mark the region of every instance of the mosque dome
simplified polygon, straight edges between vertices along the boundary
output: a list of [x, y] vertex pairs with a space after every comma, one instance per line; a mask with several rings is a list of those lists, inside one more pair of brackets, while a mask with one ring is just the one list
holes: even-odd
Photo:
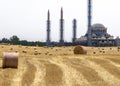
[[94, 24], [93, 23], [92, 28], [104, 28], [106, 27], [102, 24], [98, 23]]

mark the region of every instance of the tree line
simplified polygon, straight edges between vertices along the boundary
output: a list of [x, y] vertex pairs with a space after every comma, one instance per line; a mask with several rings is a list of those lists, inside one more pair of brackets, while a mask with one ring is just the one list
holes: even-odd
[[0, 43], [10, 44], [14, 45], [18, 45], [31, 46], [45, 46], [46, 44], [46, 42], [35, 41], [34, 43], [34, 41], [20, 40], [20, 38], [19, 38], [15, 35], [13, 35], [13, 36], [8, 39], [9, 38], [2, 38], [0, 41]]

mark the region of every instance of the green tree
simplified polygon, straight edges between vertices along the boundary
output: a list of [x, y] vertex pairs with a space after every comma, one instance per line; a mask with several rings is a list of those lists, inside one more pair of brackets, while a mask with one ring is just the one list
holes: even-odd
[[19, 44], [19, 40], [20, 41], [18, 37], [16, 35], [12, 35], [14, 36], [10, 37], [10, 42], [13, 44]]
[[27, 40], [21, 40], [20, 43], [22, 45], [28, 45], [28, 44]]
[[1, 42], [4, 43], [9, 43], [10, 42], [9, 39], [5, 38], [2, 38]]

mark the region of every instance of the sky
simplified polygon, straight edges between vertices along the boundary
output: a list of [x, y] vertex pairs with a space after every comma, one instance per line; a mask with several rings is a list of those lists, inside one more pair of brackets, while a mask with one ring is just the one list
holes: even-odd
[[[21, 40], [36, 41], [46, 41], [46, 29], [47, 13], [48, 9], [50, 10], [51, 28], [51, 40], [54, 41], [59, 41], [60, 25], [59, 26], [60, 18], [60, 11], [61, 7], [63, 7], [64, 17], [64, 40], [68, 42], [70, 42], [72, 39], [72, 20], [75, 18], [77, 21], [77, 38], [78, 38], [86, 33], [87, 29], [87, 1], [89, 0], [0, 0], [0, 39], [5, 38], [9, 38], [14, 35], [17, 35]], [[118, 36], [120, 36], [120, 8], [120, 0], [92, 0], [92, 24], [99, 23], [103, 24], [107, 29], [108, 27], [108, 33], [112, 35], [116, 38]]]

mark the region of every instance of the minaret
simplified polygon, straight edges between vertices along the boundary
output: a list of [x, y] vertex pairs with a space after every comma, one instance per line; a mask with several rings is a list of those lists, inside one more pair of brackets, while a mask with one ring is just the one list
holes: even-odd
[[50, 46], [51, 42], [50, 37], [50, 13], [48, 9], [47, 20], [47, 35], [46, 46]]
[[76, 31], [77, 25], [76, 24], [77, 22], [75, 18], [73, 21], [73, 35], [72, 42], [74, 43], [76, 39]]
[[92, 45], [91, 38], [91, 24], [92, 14], [91, 16], [92, 10], [92, 1], [90, 0], [88, 0], [88, 24], [87, 37], [87, 45], [90, 46]]
[[60, 38], [59, 42], [61, 46], [64, 45], [64, 35], [63, 37], [64, 34], [63, 33], [64, 29], [63, 31], [64, 25], [63, 13], [63, 9], [61, 7], [61, 13], [60, 26]]

